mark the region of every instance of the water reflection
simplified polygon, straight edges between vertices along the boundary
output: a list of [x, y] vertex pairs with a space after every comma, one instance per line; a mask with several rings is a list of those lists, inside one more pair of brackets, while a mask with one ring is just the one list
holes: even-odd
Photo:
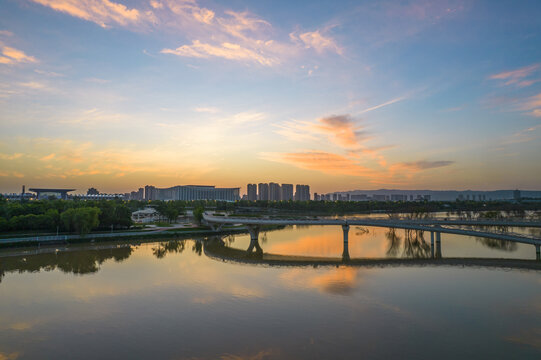
[[[165, 242], [159, 242], [156, 246], [152, 248], [152, 252], [155, 257], [159, 259], [164, 258], [168, 254], [174, 253], [178, 254], [182, 253], [185, 249], [187, 240], [183, 239], [181, 240], [172, 240]], [[192, 247], [192, 251], [201, 257], [203, 247], [201, 240], [194, 240]]]
[[106, 260], [112, 259], [117, 262], [121, 262], [129, 258], [133, 251], [132, 246], [109, 246], [105, 248], [98, 248], [73, 251], [56, 251], [53, 249], [40, 253], [30, 254], [26, 253], [19, 255], [0, 257], [0, 283], [5, 273], [12, 272], [29, 272], [52, 271], [57, 269], [65, 273], [84, 274], [95, 273]]
[[405, 231], [404, 244], [403, 257], [416, 259], [423, 258], [428, 258], [431, 256], [431, 252], [430, 245], [425, 242], [424, 236], [424, 232], [419, 230], [414, 230], [406, 229]]
[[503, 251], [510, 252], [516, 251], [518, 247], [517, 243], [503, 240], [496, 239], [484, 238], [476, 237], [476, 241], [480, 243], [489, 248]]

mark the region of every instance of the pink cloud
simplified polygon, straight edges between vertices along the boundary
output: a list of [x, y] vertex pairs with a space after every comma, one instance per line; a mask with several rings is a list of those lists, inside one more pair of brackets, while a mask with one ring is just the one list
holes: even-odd
[[313, 48], [316, 52], [321, 53], [328, 51], [334, 52], [338, 54], [342, 54], [342, 49], [340, 48], [332, 37], [325, 35], [319, 30], [311, 32], [307, 32], [297, 35], [294, 33], [290, 33], [290, 38], [294, 41], [301, 42], [305, 48]]
[[537, 72], [541, 65], [541, 64], [533, 64], [517, 69], [503, 72], [491, 75], [488, 79], [495, 80], [505, 80], [504, 85], [515, 85], [519, 87], [524, 87], [529, 86], [540, 80], [538, 79], [534, 79], [524, 80], [528, 77]]

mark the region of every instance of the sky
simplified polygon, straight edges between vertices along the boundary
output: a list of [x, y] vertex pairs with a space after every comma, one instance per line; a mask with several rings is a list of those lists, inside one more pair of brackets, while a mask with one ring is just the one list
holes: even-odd
[[245, 192], [247, 183], [272, 182], [310, 185], [312, 193], [385, 188], [446, 190], [541, 189], [541, 1], [331, 1], [75, 0], [0, 0], [0, 192], [18, 192], [24, 183], [27, 187], [69, 187], [84, 193], [91, 186], [108, 193], [128, 192], [148, 184], [160, 187], [193, 184], [239, 187]]

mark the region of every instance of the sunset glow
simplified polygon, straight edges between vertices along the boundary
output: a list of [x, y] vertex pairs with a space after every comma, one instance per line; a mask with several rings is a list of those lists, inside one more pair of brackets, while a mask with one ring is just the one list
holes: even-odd
[[79, 192], [93, 186], [104, 192], [124, 193], [148, 184], [164, 187], [192, 184], [245, 188], [247, 183], [267, 182], [309, 184], [313, 192], [387, 188], [416, 189], [539, 189], [541, 174], [541, 27], [539, 2], [446, 1], [358, 2], [229, 2], [194, 0], [23, 0], [3, 0], [0, 21], [0, 192], [20, 191], [21, 185], [77, 188]]

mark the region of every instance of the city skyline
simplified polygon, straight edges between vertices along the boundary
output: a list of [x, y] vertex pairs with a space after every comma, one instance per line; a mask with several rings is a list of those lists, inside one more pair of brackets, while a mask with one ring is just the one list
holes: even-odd
[[312, 194], [367, 189], [495, 190], [504, 189], [539, 190], [541, 142], [541, 31], [539, 2], [444, 1], [366, 2], [345, 1], [338, 3], [312, 2], [278, 3], [274, 2], [138, 1], [7, 0], [3, 1], [0, 28], [0, 192], [19, 192], [21, 185], [85, 189], [95, 186], [105, 193], [125, 193], [150, 183], [162, 188], [177, 184], [197, 184], [244, 188], [247, 183], [309, 184]]

